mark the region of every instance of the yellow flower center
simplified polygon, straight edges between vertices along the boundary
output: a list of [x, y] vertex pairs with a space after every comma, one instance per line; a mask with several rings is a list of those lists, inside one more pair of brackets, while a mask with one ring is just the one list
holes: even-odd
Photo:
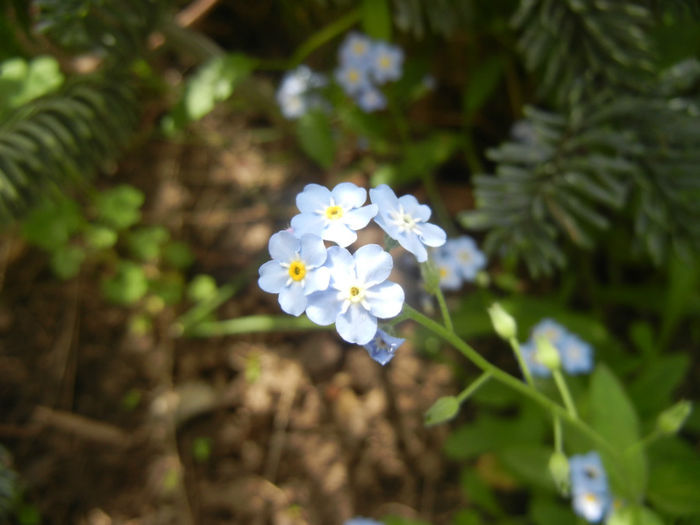
[[327, 219], [332, 220], [340, 219], [343, 215], [343, 208], [338, 205], [328, 206], [325, 211], [325, 215]]
[[438, 271], [439, 271], [439, 276], [442, 280], [443, 279], [446, 277], [447, 277], [448, 273], [447, 269], [444, 267], [440, 267]]
[[295, 261], [290, 264], [288, 272], [290, 277], [295, 281], [300, 281], [305, 278], [306, 272], [306, 268], [304, 263], [300, 261]]
[[366, 46], [364, 42], [358, 41], [353, 44], [353, 52], [354, 54], [359, 56], [364, 54], [366, 50]]
[[360, 290], [358, 287], [354, 286], [353, 285], [350, 289], [350, 296], [354, 298], [360, 294]]
[[357, 70], [353, 69], [347, 72], [347, 79], [351, 84], [355, 84], [359, 82], [360, 78], [359, 72]]
[[391, 64], [391, 59], [386, 55], [382, 55], [379, 60], [379, 64], [380, 68], [385, 69], [386, 69], [390, 68]]

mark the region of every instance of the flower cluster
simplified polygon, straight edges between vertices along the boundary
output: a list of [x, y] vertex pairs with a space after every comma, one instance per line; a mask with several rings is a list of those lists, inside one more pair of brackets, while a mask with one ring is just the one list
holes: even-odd
[[[357, 231], [365, 227], [373, 220], [421, 262], [427, 259], [426, 246], [441, 246], [447, 237], [442, 229], [428, 222], [431, 213], [428, 206], [419, 204], [412, 195], [397, 197], [388, 186], [382, 185], [369, 191], [371, 204], [366, 204], [367, 190], [345, 181], [331, 189], [310, 183], [295, 199], [300, 213], [292, 217], [290, 230], [279, 232], [271, 236], [268, 248], [272, 259], [260, 266], [258, 285], [266, 292], [278, 294], [278, 301], [283, 311], [297, 317], [305, 312], [312, 322], [324, 326], [334, 323], [339, 335], [348, 342], [364, 345], [372, 358], [385, 365], [404, 341], [378, 329], [378, 319], [387, 319], [397, 316], [403, 308], [404, 292], [400, 285], [388, 280], [393, 267], [392, 256], [377, 244], [368, 244], [360, 247], [352, 253], [346, 248], [357, 240]], [[335, 244], [327, 248], [324, 240]]]
[[444, 245], [434, 251], [433, 258], [439, 273], [441, 288], [448, 290], [458, 290], [464, 282], [471, 282], [475, 281], [477, 273], [485, 267], [487, 261], [485, 255], [480, 251], [475, 242], [471, 237], [465, 235], [454, 239], [448, 239]]
[[600, 456], [597, 452], [593, 451], [587, 454], [572, 456], [569, 460], [572, 503], [575, 512], [589, 522], [599, 522], [606, 515], [610, 508], [612, 498], [609, 490], [607, 478]]
[[400, 48], [381, 41], [374, 41], [367, 36], [359, 33], [353, 32], [348, 35], [339, 49], [339, 67], [336, 71], [336, 79], [347, 94], [352, 97], [364, 112], [371, 112], [386, 108], [386, 99], [377, 86], [400, 78], [402, 73], [403, 52]]
[[312, 108], [324, 107], [324, 101], [316, 91], [327, 84], [327, 80], [325, 76], [321, 74], [313, 72], [310, 68], [304, 65], [300, 65], [295, 69], [287, 72], [283, 78], [276, 95], [277, 101], [284, 116], [289, 119], [295, 119], [300, 117]]
[[561, 362], [562, 369], [572, 375], [578, 374], [591, 373], [594, 363], [592, 346], [575, 334], [571, 333], [564, 327], [552, 319], [542, 319], [532, 330], [529, 340], [521, 346], [521, 350], [532, 375], [540, 377], [548, 377], [551, 373], [548, 367], [538, 360], [537, 355], [538, 351], [536, 341], [540, 336], [545, 338], [557, 349]]

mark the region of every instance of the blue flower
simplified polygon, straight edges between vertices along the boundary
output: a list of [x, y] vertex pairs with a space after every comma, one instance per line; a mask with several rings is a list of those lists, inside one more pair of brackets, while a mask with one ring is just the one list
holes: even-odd
[[348, 182], [337, 184], [332, 190], [317, 184], [308, 184], [296, 198], [296, 204], [301, 213], [292, 218], [291, 225], [295, 235], [299, 236], [309, 233], [316, 235], [326, 240], [335, 242], [344, 248], [354, 242], [357, 238], [356, 230], [364, 228], [377, 213], [377, 206], [372, 204], [363, 207], [367, 194], [366, 190]]
[[474, 239], [466, 235], [457, 238], [448, 240], [445, 246], [452, 254], [457, 263], [457, 267], [461, 276], [465, 281], [470, 282], [474, 281], [478, 272], [483, 269], [486, 264], [486, 257], [478, 248]]
[[373, 339], [368, 343], [364, 347], [367, 351], [372, 359], [383, 365], [387, 364], [394, 356], [396, 351], [405, 341], [405, 339], [394, 337], [379, 329], [378, 330]]
[[307, 296], [320, 290], [325, 290], [328, 286], [330, 275], [329, 269], [323, 266], [326, 261], [326, 248], [320, 237], [308, 234], [298, 238], [288, 231], [281, 231], [271, 236], [269, 243], [269, 250], [272, 260], [265, 263], [259, 268], [259, 278], [258, 283], [261, 289], [269, 293], [279, 294], [278, 301], [283, 311], [292, 315], [299, 316], [307, 307]]
[[325, 77], [321, 74], [315, 73], [305, 65], [302, 65], [286, 73], [281, 82], [276, 95], [278, 103], [283, 114], [286, 118], [293, 119], [300, 117], [309, 109], [313, 107], [320, 107], [323, 103], [320, 97], [312, 92], [314, 90], [324, 86], [327, 82]]
[[531, 338], [533, 341], [538, 337], [546, 337], [554, 346], [558, 348], [563, 339], [569, 334], [566, 328], [552, 319], [546, 318], [535, 325], [532, 329], [531, 334]]
[[532, 376], [537, 377], [547, 377], [551, 376], [551, 372], [548, 367], [547, 367], [537, 359], [537, 348], [533, 338], [527, 341], [528, 342], [520, 344], [520, 349], [524, 360]]
[[347, 36], [339, 48], [339, 57], [341, 66], [350, 64], [358, 66], [365, 70], [369, 69], [373, 57], [374, 45], [371, 39], [365, 35], [355, 32], [351, 32]]
[[372, 55], [371, 70], [371, 74], [375, 81], [380, 85], [390, 81], [397, 80], [401, 77], [402, 71], [402, 65], [404, 57], [402, 49], [384, 42], [379, 42], [375, 44]]
[[387, 280], [394, 264], [391, 256], [375, 243], [360, 247], [354, 254], [339, 246], [329, 247], [326, 265], [330, 271], [330, 282], [327, 290], [314, 293], [309, 298], [306, 314], [312, 322], [325, 326], [335, 322], [338, 333], [347, 342], [364, 345], [373, 339], [377, 331], [377, 318], [391, 318], [399, 314], [403, 306], [404, 292], [400, 285]]
[[558, 347], [561, 356], [562, 368], [568, 373], [573, 375], [578, 374], [591, 373], [594, 364], [593, 357], [593, 349], [591, 345], [574, 334], [569, 334], [560, 341]]
[[607, 513], [610, 508], [612, 498], [610, 493], [606, 474], [600, 457], [597, 452], [593, 451], [584, 455], [576, 455], [569, 458], [570, 474], [572, 497], [572, 506], [577, 514], [590, 522], [599, 522]]
[[384, 109], [387, 103], [385, 98], [381, 91], [372, 86], [364, 89], [358, 94], [355, 95], [358, 106], [364, 111], [368, 113]]
[[343, 525], [383, 525], [383, 523], [376, 521], [372, 519], [360, 517], [355, 517], [346, 521]]
[[446, 235], [442, 228], [427, 222], [431, 214], [429, 206], [419, 204], [416, 198], [410, 194], [398, 198], [389, 186], [383, 184], [370, 190], [370, 201], [378, 206], [378, 213], [374, 220], [389, 236], [399, 242], [401, 246], [415, 255], [418, 262], [426, 262], [428, 254], [425, 246], [435, 247], [442, 246], [446, 240]]
[[432, 251], [431, 258], [438, 272], [440, 283], [440, 287], [447, 290], [458, 290], [462, 285], [462, 277], [458, 267], [457, 260], [451, 251], [447, 249], [447, 244]]
[[337, 81], [348, 95], [356, 95], [367, 89], [372, 87], [370, 82], [368, 70], [359, 65], [350, 63], [341, 65], [335, 72], [335, 77]]

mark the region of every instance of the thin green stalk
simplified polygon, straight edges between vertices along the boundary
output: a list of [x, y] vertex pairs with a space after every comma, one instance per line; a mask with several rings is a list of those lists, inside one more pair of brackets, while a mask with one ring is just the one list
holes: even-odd
[[478, 389], [492, 377], [490, 372], [484, 372], [460, 393], [457, 397], [459, 404], [463, 402], [476, 392]]
[[334, 326], [320, 326], [313, 323], [305, 316], [301, 317], [262, 315], [253, 315], [220, 321], [202, 322], [192, 328], [188, 335], [198, 337], [203, 337], [233, 335], [264, 332], [282, 332], [293, 331], [326, 330], [330, 329]]
[[438, 285], [435, 294], [438, 301], [442, 316], [444, 325], [450, 332], [454, 332], [453, 324], [447, 304], [442, 291]]
[[561, 419], [556, 415], [553, 416], [554, 438], [554, 443], [555, 451], [563, 453], [563, 441]]
[[576, 408], [569, 390], [564, 377], [560, 369], [554, 369], [552, 372], [556, 385], [559, 391], [567, 410], [573, 418], [578, 419], [578, 416]]
[[312, 52], [337, 36], [343, 33], [360, 21], [362, 14], [361, 8], [355, 8], [342, 17], [315, 33], [302, 44], [297, 49], [290, 60], [289, 67], [290, 69], [302, 63]]
[[510, 345], [514, 352], [519, 365], [527, 383], [530, 387], [535, 388], [534, 381], [526, 361], [525, 360], [521, 350], [520, 345], [517, 339], [513, 337], [509, 341]]
[[490, 373], [494, 379], [531, 399], [554, 415], [566, 421], [583, 433], [599, 447], [606, 450], [614, 457], [618, 458], [618, 452], [601, 436], [593, 429], [580, 419], [574, 416], [566, 409], [520, 380], [492, 364], [458, 336], [435, 321], [429, 318], [408, 305], [404, 304], [404, 312], [409, 318], [420, 324], [453, 346], [478, 367], [484, 371]]

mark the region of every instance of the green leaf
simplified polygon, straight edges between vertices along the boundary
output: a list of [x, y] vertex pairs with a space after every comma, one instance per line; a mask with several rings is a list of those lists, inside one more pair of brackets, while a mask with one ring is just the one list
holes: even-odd
[[309, 111], [297, 120], [297, 134], [303, 150], [314, 160], [320, 165], [327, 169], [332, 165], [335, 157], [336, 144], [333, 137], [333, 131], [327, 114], [319, 110], [315, 111]]
[[498, 56], [487, 59], [471, 71], [463, 95], [463, 107], [466, 114], [470, 118], [482, 107], [493, 93], [497, 86], [503, 72], [503, 59]]
[[140, 190], [128, 185], [120, 185], [111, 189], [98, 194], [95, 199], [95, 204], [99, 219], [108, 225], [118, 230], [122, 230], [127, 228], [140, 221], [141, 217], [140, 209], [145, 199], [144, 195]]
[[461, 509], [456, 512], [454, 516], [452, 521], [452, 525], [481, 525], [483, 522], [480, 515], [476, 510], [472, 509]]
[[102, 292], [106, 299], [114, 303], [122, 305], [129, 305], [135, 303], [145, 295], [148, 289], [148, 281], [142, 267], [130, 261], [119, 261], [116, 272], [113, 276], [103, 279], [101, 286]]
[[606, 525], [664, 525], [664, 521], [655, 513], [646, 507], [638, 506], [624, 506], [615, 509], [606, 521]]
[[455, 417], [459, 412], [460, 404], [458, 400], [455, 396], [443, 396], [435, 401], [435, 403], [429, 408], [424, 417], [424, 424], [427, 426], [431, 426], [443, 423]]
[[630, 397], [634, 400], [641, 414], [645, 416], [652, 416], [672, 403], [674, 391], [679, 387], [687, 374], [691, 363], [690, 356], [686, 354], [678, 353], [663, 355], [646, 361], [647, 365], [642, 368], [639, 374], [629, 386]]
[[158, 259], [161, 251], [161, 246], [169, 239], [169, 232], [164, 228], [160, 226], [153, 226], [149, 227], [142, 227], [129, 233], [127, 237], [127, 244], [133, 256], [141, 261], [148, 262], [154, 261]]
[[617, 377], [605, 365], [599, 364], [593, 374], [590, 389], [591, 426], [616, 450], [621, 452], [619, 463], [604, 450], [597, 450], [602, 456], [613, 486], [613, 491], [636, 499], [643, 494], [646, 483], [647, 471], [646, 459], [642, 447], [633, 447], [640, 439], [638, 418], [634, 407]]
[[67, 198], [56, 202], [48, 202], [32, 210], [23, 223], [22, 232], [27, 241], [47, 251], [53, 251], [66, 245], [73, 234], [77, 232], [83, 220], [82, 216], [76, 202]]
[[363, 0], [362, 5], [362, 23], [365, 33], [369, 36], [376, 39], [387, 41], [391, 41], [392, 25], [391, 10], [388, 0]]
[[108, 227], [99, 225], [87, 225], [84, 233], [85, 239], [88, 245], [97, 250], [102, 250], [111, 248], [116, 244], [118, 237], [117, 232]]
[[179, 270], [183, 270], [189, 267], [194, 262], [194, 256], [187, 243], [180, 241], [172, 241], [165, 245], [162, 250], [162, 257], [165, 262], [172, 267]]
[[197, 120], [210, 112], [218, 102], [224, 101], [231, 95], [238, 84], [250, 75], [255, 66], [254, 60], [240, 53], [235, 53], [213, 58], [199, 68], [193, 76], [188, 79], [184, 93], [183, 102], [187, 118], [191, 120]]
[[187, 297], [193, 302], [203, 302], [212, 299], [216, 296], [218, 288], [215, 279], [209, 275], [201, 274], [194, 277], [187, 289]]
[[178, 272], [168, 272], [160, 275], [158, 279], [153, 280], [149, 282], [149, 289], [152, 293], [161, 298], [166, 305], [174, 305], [180, 302], [183, 296], [184, 290], [184, 284], [182, 275]]
[[531, 486], [536, 486], [552, 492], [557, 492], [548, 469], [549, 460], [552, 455], [552, 449], [536, 444], [519, 444], [502, 449], [497, 455], [503, 465], [517, 478]]
[[36, 98], [56, 90], [62, 85], [64, 78], [60, 70], [59, 63], [51, 56], [39, 56], [28, 62], [21, 58], [15, 58], [4, 61], [0, 66], [0, 114], [7, 110], [16, 108]]
[[578, 521], [570, 506], [558, 502], [550, 498], [540, 497], [535, 497], [530, 505], [528, 514], [535, 525], [576, 525]]
[[685, 442], [677, 438], [668, 438], [654, 444], [649, 450], [650, 460], [650, 471], [648, 493], [648, 498], [658, 509], [675, 516], [686, 516], [700, 514], [700, 467], [700, 454]]
[[60, 278], [66, 280], [70, 279], [78, 274], [85, 257], [85, 251], [82, 247], [69, 245], [64, 245], [55, 250], [52, 254], [51, 259], [51, 267], [55, 274]]

